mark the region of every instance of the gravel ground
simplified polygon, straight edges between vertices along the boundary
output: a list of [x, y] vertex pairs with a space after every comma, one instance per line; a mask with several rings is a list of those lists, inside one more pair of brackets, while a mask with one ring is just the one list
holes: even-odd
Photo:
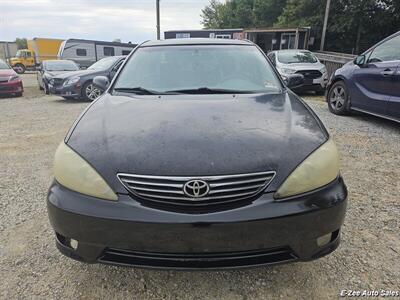
[[0, 98], [0, 299], [29, 298], [70, 298], [93, 299], [97, 298], [174, 299], [238, 299], [307, 298], [316, 299], [337, 298], [341, 289], [372, 290], [400, 290], [400, 204], [399, 200], [400, 190], [400, 128], [399, 124], [364, 115], [341, 117], [330, 114], [321, 98], [305, 96], [306, 100], [320, 117], [336, 141], [342, 156], [342, 172], [349, 189], [349, 207], [342, 235], [342, 244], [334, 253], [317, 261], [240, 271], [218, 272], [189, 272], [155, 271], [99, 265], [86, 265], [63, 257], [55, 248], [53, 233], [48, 222], [45, 201], [47, 189], [51, 181], [51, 167], [55, 149], [76, 117], [87, 106], [88, 102], [68, 101], [52, 96], [45, 96], [37, 88], [34, 74], [23, 75], [26, 91], [23, 98]]

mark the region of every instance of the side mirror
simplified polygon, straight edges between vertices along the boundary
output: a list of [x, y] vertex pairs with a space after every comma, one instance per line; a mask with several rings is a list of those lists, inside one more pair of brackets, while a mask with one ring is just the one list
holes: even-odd
[[364, 55], [361, 55], [357, 56], [354, 60], [354, 64], [360, 66], [361, 66], [365, 65], [366, 61], [366, 56]]
[[109, 88], [110, 83], [109, 79], [105, 76], [95, 76], [93, 80], [93, 85], [103, 91], [107, 90], [108, 86]]
[[284, 81], [287, 87], [293, 89], [291, 88], [296, 88], [302, 86], [304, 83], [304, 76], [300, 74], [291, 74], [293, 75], [288, 75], [283, 78]]

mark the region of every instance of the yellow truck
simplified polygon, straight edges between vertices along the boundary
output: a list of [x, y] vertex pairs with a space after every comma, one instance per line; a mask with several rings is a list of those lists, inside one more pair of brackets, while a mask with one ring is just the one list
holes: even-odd
[[17, 73], [21, 74], [28, 70], [36, 70], [36, 68], [42, 61], [46, 60], [57, 59], [57, 55], [61, 44], [64, 41], [60, 39], [40, 38], [33, 38], [32, 40], [28, 40], [28, 49], [21, 49], [17, 51], [16, 56], [9, 60], [10, 65], [14, 68]]

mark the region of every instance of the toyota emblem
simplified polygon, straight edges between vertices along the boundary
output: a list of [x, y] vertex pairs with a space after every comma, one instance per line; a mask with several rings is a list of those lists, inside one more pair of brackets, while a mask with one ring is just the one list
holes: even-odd
[[183, 192], [188, 196], [194, 198], [200, 198], [206, 196], [209, 192], [210, 189], [208, 183], [202, 180], [191, 180], [187, 182], [186, 182], [183, 187]]

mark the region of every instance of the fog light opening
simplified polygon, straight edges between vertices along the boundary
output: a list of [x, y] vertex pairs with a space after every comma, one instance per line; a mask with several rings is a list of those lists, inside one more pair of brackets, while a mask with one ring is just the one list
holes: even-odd
[[70, 243], [69, 243], [72, 249], [73, 248], [75, 250], [77, 250], [78, 246], [78, 241], [73, 239], [70, 239]]
[[317, 238], [317, 245], [320, 247], [324, 246], [330, 242], [331, 242], [332, 237], [332, 233], [331, 233], [324, 235]]

